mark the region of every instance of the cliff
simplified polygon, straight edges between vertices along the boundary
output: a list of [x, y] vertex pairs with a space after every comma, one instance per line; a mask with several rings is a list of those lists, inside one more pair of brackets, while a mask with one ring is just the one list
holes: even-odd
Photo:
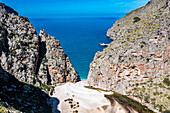
[[[127, 14], [125, 17], [117, 21], [113, 26], [113, 27], [108, 30], [107, 36], [114, 40], [112, 41], [108, 47], [101, 52], [97, 52], [92, 63], [90, 65], [90, 69], [88, 77], [88, 81], [90, 86], [97, 88], [101, 88], [107, 90], [111, 90], [120, 92], [122, 94], [128, 94], [125, 92], [130, 89], [137, 83], [145, 82], [153, 79], [158, 76], [157, 80], [166, 79], [169, 72], [170, 66], [169, 62], [170, 52], [170, 47], [169, 38], [170, 34], [169, 19], [169, 4], [170, 6], [169, 0], [151, 0], [148, 4]], [[154, 101], [156, 102], [151, 101], [151, 98], [148, 98], [150, 104], [155, 104], [155, 108], [154, 106], [153, 109], [163, 111], [170, 109], [168, 106], [170, 104], [165, 101], [170, 99], [165, 95], [160, 97], [162, 101]], [[151, 95], [156, 91], [152, 90], [151, 92], [140, 92], [143, 96], [138, 95], [138, 99], [146, 97], [149, 93]], [[164, 93], [168, 95], [169, 89], [165, 88], [159, 88]], [[143, 101], [144, 104], [147, 101]], [[162, 104], [166, 102], [166, 105]], [[160, 106], [163, 105], [160, 110]], [[157, 87], [156, 85], [153, 87]]]
[[2, 16], [2, 14], [8, 13], [18, 15], [18, 14], [15, 10], [8, 6], [2, 3], [0, 3], [0, 13], [1, 11], [0, 16]]
[[[78, 76], [77, 72], [73, 68], [69, 58], [64, 52], [61, 46], [59, 41], [45, 33], [42, 29], [38, 37], [36, 30], [29, 21], [27, 17], [18, 16], [17, 12], [11, 8], [5, 5], [0, 3], [0, 80], [1, 78], [0, 87], [0, 105], [4, 106], [4, 102], [5, 103], [23, 112], [39, 112], [52, 112], [52, 108], [49, 102], [50, 97], [51, 96], [47, 95], [52, 94], [54, 86], [68, 82], [74, 83], [78, 80]], [[40, 90], [46, 91], [48, 94], [47, 94]]]
[[19, 16], [18, 16], [14, 14], [6, 13], [1, 16], [0, 21], [0, 41], [1, 49], [0, 47], [1, 61], [1, 65], [4, 70], [15, 76], [18, 80], [29, 83], [39, 85], [43, 84], [48, 85], [55, 85], [59, 83], [72, 82], [76, 82], [77, 80], [77, 76], [78, 76], [76, 72], [72, 66], [68, 57], [67, 56], [60, 45], [59, 41], [45, 33], [42, 29], [38, 37], [35, 29], [28, 20], [29, 19]]
[[45, 112], [52, 113], [52, 107], [51, 98], [48, 94], [43, 91], [42, 91], [37, 87], [33, 86], [29, 84], [18, 81], [14, 76], [10, 74], [5, 71], [0, 67], [0, 112], [3, 113], [15, 113], [13, 112], [19, 113], [24, 112], [29, 113], [33, 113], [37, 112], [37, 113], [41, 112]]
[[[72, 84], [78, 80], [78, 75], [72, 66], [70, 61], [60, 45], [59, 41], [45, 33], [45, 31], [41, 30], [38, 37], [35, 29], [26, 17], [18, 16], [18, 13], [11, 8], [3, 4], [0, 4], [0, 85], [0, 112], [46, 112], [44, 113], [58, 112], [58, 107], [61, 112], [83, 112], [98, 113], [105, 112], [116, 113], [123, 112], [127, 113], [132, 112], [147, 113], [152, 113], [152, 110], [159, 112], [169, 112], [169, 92], [169, 60], [170, 54], [169, 33], [169, 6], [170, 4], [168, 0], [152, 0], [145, 6], [133, 11], [118, 21], [108, 30], [107, 35], [114, 40], [108, 47], [101, 52], [97, 52], [93, 62], [91, 63], [88, 78], [88, 82], [91, 87], [83, 87], [88, 84], [83, 82]], [[111, 90], [110, 92], [106, 92], [105, 90]], [[137, 102], [133, 100], [133, 99], [139, 100]], [[71, 83], [63, 84], [70, 81]], [[53, 98], [49, 96], [53, 94]], [[140, 102], [146, 105], [141, 105]], [[128, 95], [126, 96], [120, 94], [122, 94]], [[150, 108], [149, 110], [146, 106]]]

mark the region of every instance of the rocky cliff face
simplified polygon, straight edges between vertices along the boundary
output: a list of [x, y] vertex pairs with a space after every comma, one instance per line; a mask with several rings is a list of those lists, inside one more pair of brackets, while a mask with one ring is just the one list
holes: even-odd
[[[0, 112], [12, 112], [14, 108], [22, 112], [49, 112], [47, 113], [56, 112], [52, 108], [51, 98], [49, 97], [48, 93], [51, 94], [53, 87], [59, 84], [69, 82], [75, 83], [78, 79], [78, 75], [72, 66], [72, 64], [60, 45], [59, 41], [45, 33], [42, 29], [38, 37], [35, 29], [26, 17], [18, 16], [18, 13], [11, 8], [5, 5], [0, 3]], [[46, 93], [40, 90], [45, 90], [47, 93]]]
[[37, 34], [36, 36], [36, 31], [34, 27], [28, 21], [23, 18], [13, 14], [5, 13], [7, 14], [2, 15], [1, 18], [0, 22], [1, 32], [1, 37], [0, 39], [2, 48], [1, 59], [1, 65], [3, 69], [10, 73], [14, 75], [18, 80], [31, 83], [32, 84], [33, 84], [37, 81], [34, 80], [35, 76], [36, 60], [38, 56], [38, 44], [39, 42]]
[[77, 80], [77, 76], [78, 76], [76, 72], [72, 66], [68, 57], [64, 53], [62, 48], [60, 45], [59, 41], [55, 39], [55, 38], [48, 35], [42, 30], [41, 29], [40, 34], [38, 37], [35, 29], [31, 24], [28, 19], [23, 17], [19, 16], [16, 15], [15, 11], [10, 8], [6, 9], [7, 6], [3, 5], [1, 5], [1, 15], [2, 15], [0, 19], [0, 54], [1, 56], [0, 63], [3, 69], [13, 75], [19, 80], [25, 82], [26, 82], [40, 86], [43, 84], [46, 85], [55, 85], [59, 83], [72, 82], [76, 82]]
[[[41, 45], [39, 49], [39, 50], [42, 55], [39, 55], [39, 59], [42, 60], [38, 62], [42, 62], [40, 65], [39, 71], [37, 76], [43, 76], [37, 78], [41, 81], [47, 82], [44, 84], [49, 84], [54, 85], [60, 83], [69, 82], [73, 82], [73, 83], [77, 81], [78, 80], [78, 76], [76, 72], [72, 66], [69, 59], [65, 53], [64, 55], [64, 52], [61, 46], [60, 47], [60, 42], [53, 37], [51, 37], [44, 32], [44, 30], [41, 30], [39, 35], [41, 39]], [[46, 48], [45, 51], [42, 51], [41, 47], [42, 48]], [[43, 79], [44, 77], [48, 80]], [[45, 57], [42, 57], [43, 56]], [[38, 72], [38, 69], [37, 70]]]
[[0, 67], [0, 112], [3, 113], [20, 113], [24, 112], [29, 113], [36, 113], [43, 112], [52, 113], [52, 105], [50, 100], [51, 100], [49, 95], [43, 91], [42, 91], [37, 87], [24, 83], [23, 83], [19, 81], [12, 75], [3, 70], [1, 66]]
[[8, 13], [18, 15], [18, 13], [13, 9], [8, 6], [4, 5], [6, 4], [0, 3], [0, 13], [1, 11], [0, 16], [1, 16], [6, 13]]
[[162, 76], [163, 75], [169, 74], [170, 64], [169, 65], [170, 49], [170, 38], [169, 7], [170, 3], [169, 0], [152, 0], [145, 6], [135, 10], [128, 14], [123, 18], [117, 21], [113, 26], [113, 27], [108, 30], [107, 36], [114, 40], [108, 47], [101, 52], [97, 52], [92, 63], [90, 65], [90, 69], [89, 73], [88, 78], [89, 85], [95, 87], [104, 89], [117, 91], [123, 94], [126, 94], [125, 91], [137, 82], [147, 81], [153, 78]]

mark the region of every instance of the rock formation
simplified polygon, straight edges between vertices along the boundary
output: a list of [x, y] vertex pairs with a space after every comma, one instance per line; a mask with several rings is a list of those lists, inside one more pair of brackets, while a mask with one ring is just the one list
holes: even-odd
[[[50, 85], [55, 85], [59, 83], [72, 82], [76, 82], [78, 77], [76, 76], [78, 76], [76, 72], [72, 66], [69, 59], [66, 54], [65, 55], [62, 48], [60, 45], [59, 41], [55, 39], [55, 38], [48, 35], [42, 30], [41, 29], [40, 34], [38, 37], [35, 29], [31, 24], [28, 19], [20, 16], [14, 15], [16, 14], [15, 11], [11, 10], [6, 10], [5, 5], [2, 5], [2, 15], [0, 19], [0, 49], [1, 59], [0, 61], [2, 68], [11, 74], [15, 76], [18, 80], [41, 86], [41, 84]], [[9, 14], [12, 12], [14, 12], [15, 13]]]
[[[60, 45], [59, 41], [45, 33], [45, 31], [41, 30], [38, 37], [35, 29], [26, 17], [18, 16], [18, 13], [11, 8], [5, 5], [0, 3], [0, 83], [0, 112], [28, 112], [32, 113], [37, 112], [54, 113], [58, 112], [57, 107], [59, 103], [60, 112], [82, 112], [99, 113], [104, 112], [111, 113], [128, 112], [141, 113], [152, 112], [151, 110], [135, 101], [121, 94], [125, 94], [134, 98], [146, 105], [150, 104], [150, 108], [156, 111], [165, 112], [169, 112], [169, 82], [169, 68], [170, 46], [169, 42], [170, 38], [169, 15], [169, 0], [151, 0], [147, 5], [131, 12], [124, 17], [116, 22], [107, 32], [107, 36], [114, 40], [108, 47], [101, 52], [97, 52], [93, 61], [90, 66], [90, 69], [88, 77], [88, 82], [91, 87], [88, 86], [85, 88], [82, 82], [74, 84], [68, 83], [64, 85], [53, 88], [56, 86], [68, 82], [75, 83], [78, 79], [78, 75], [72, 66], [70, 61]], [[119, 92], [120, 93], [112, 92], [109, 94], [103, 90], [110, 90]], [[48, 95], [53, 95], [53, 99]], [[153, 89], [149, 89], [150, 86]], [[149, 93], [152, 96], [148, 96]]]
[[[44, 30], [41, 30], [39, 36], [41, 40], [41, 44], [39, 47], [39, 52], [40, 50], [42, 54], [38, 56], [41, 61], [38, 62], [42, 62], [39, 69], [37, 69], [38, 74], [38, 76], [42, 76], [43, 77], [38, 77], [40, 81], [42, 81], [44, 80], [44, 82], [47, 82], [43, 84], [49, 84], [54, 85], [59, 83], [68, 82], [73, 82], [73, 83], [77, 81], [78, 77], [77, 73], [76, 72], [72, 66], [69, 59], [65, 53], [64, 55], [64, 52], [61, 46], [60, 47], [60, 42], [53, 37], [51, 37], [44, 32]], [[46, 48], [45, 51], [42, 51], [42, 48]], [[45, 77], [47, 80], [42, 79]], [[43, 56], [45, 57], [42, 57]], [[39, 70], [39, 73], [38, 71]]]
[[6, 4], [0, 3], [0, 13], [1, 11], [0, 16], [2, 16], [4, 14], [8, 13], [12, 14], [12, 13], [16, 15], [18, 15], [18, 14], [15, 10], [10, 7], [5, 5]]
[[52, 107], [51, 100], [49, 95], [43, 91], [42, 91], [37, 87], [18, 81], [14, 76], [10, 74], [5, 71], [0, 67], [0, 112], [3, 113], [12, 113], [16, 112], [17, 113], [24, 112], [29, 113], [33, 113], [38, 112], [36, 113], [43, 112], [52, 113]]
[[26, 17], [18, 16], [18, 13], [11, 8], [5, 5], [0, 3], [0, 110], [5, 109], [7, 111], [6, 108], [15, 108], [16, 109], [22, 112], [31, 112], [29, 113], [38, 112], [42, 112], [51, 113], [53, 109], [52, 110], [52, 105], [50, 97], [47, 93], [51, 94], [54, 87], [62, 83], [70, 82], [73, 83], [78, 80], [78, 75], [72, 66], [72, 64], [60, 45], [59, 41], [45, 33], [42, 29], [38, 37], [35, 29]]
[[[147, 81], [153, 78], [158, 77], [169, 74], [170, 64], [169, 60], [170, 54], [170, 37], [169, 8], [170, 4], [169, 0], [151, 0], [148, 4], [127, 14], [125, 17], [117, 21], [113, 26], [113, 27], [108, 30], [107, 36], [114, 40], [112, 41], [108, 47], [101, 52], [97, 52], [92, 63], [90, 65], [90, 69], [89, 73], [88, 78], [89, 85], [97, 88], [101, 88], [106, 90], [110, 90], [117, 91], [123, 94], [126, 94], [126, 91], [137, 82], [142, 82]], [[164, 104], [164, 101], [160, 102]], [[166, 99], [168, 99], [165, 95]]]

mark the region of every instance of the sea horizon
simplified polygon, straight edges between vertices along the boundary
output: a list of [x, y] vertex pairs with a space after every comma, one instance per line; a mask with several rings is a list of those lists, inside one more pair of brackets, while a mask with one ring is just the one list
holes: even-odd
[[94, 16], [82, 16], [84, 17], [80, 16], [72, 16], [74, 17], [68, 16], [63, 16], [59, 17], [30, 17], [29, 20], [51, 20], [64, 19], [119, 19], [123, 16], [118, 17], [106, 16], [96, 16], [98, 17]]
[[93, 18], [91, 19], [96, 18], [113, 18], [111, 19], [116, 18], [120, 18], [124, 17], [127, 13], [117, 13], [113, 14], [92, 14], [94, 15], [90, 14], [82, 15], [78, 14], [74, 15], [67, 14], [61, 15], [53, 15], [39, 16], [38, 15], [32, 16], [27, 15], [27, 18], [32, 19], [88, 19]]

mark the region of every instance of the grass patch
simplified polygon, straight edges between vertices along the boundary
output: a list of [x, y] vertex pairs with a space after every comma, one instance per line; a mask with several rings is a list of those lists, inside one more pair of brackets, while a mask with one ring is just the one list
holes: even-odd
[[[153, 111], [149, 109], [145, 106], [136, 101], [132, 99], [127, 97], [127, 96], [119, 94], [119, 93], [114, 92], [113, 94], [109, 95], [105, 95], [105, 98], [109, 99], [112, 105], [115, 99], [118, 103], [119, 103], [125, 106], [132, 108], [140, 113], [155, 113]], [[108, 91], [99, 88], [95, 88], [91, 86], [85, 86], [83, 87], [87, 88], [99, 91], [103, 91], [107, 92]]]
[[140, 113], [155, 113], [153, 111], [149, 109], [145, 106], [134, 100], [129, 98], [128, 97], [115, 92], [113, 93], [115, 94], [109, 95], [105, 95], [105, 97], [111, 101], [112, 104], [114, 99], [115, 100], [119, 103], [125, 106], [133, 108], [135, 110]]

